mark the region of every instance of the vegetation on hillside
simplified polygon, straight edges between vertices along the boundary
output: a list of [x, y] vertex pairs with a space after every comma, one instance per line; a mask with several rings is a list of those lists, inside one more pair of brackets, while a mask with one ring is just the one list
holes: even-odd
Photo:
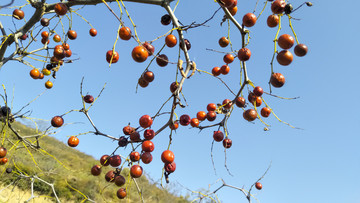
[[[9, 188], [15, 186], [21, 190], [26, 191], [31, 191], [31, 178], [23, 178], [27, 176], [31, 177], [36, 176], [49, 183], [53, 184], [57, 195], [60, 199], [66, 202], [96, 201], [97, 202], [120, 202], [116, 195], [116, 191], [120, 188], [113, 183], [106, 182], [104, 178], [106, 172], [112, 169], [110, 166], [103, 167], [101, 175], [97, 176], [91, 175], [90, 170], [92, 166], [99, 163], [99, 161], [90, 156], [76, 150], [49, 136], [42, 136], [38, 138], [41, 142], [41, 149], [33, 149], [24, 145], [20, 142], [15, 144], [16, 148], [9, 148], [7, 156], [9, 160], [7, 164], [0, 167], [0, 197], [2, 189], [11, 184]], [[188, 202], [186, 198], [182, 197], [178, 197], [165, 189], [158, 188], [155, 183], [151, 183], [144, 175], [136, 180], [142, 192], [143, 198], [145, 202], [172, 202], [177, 203]], [[126, 184], [122, 187], [126, 187], [127, 193], [126, 202], [140, 202], [140, 196], [133, 181], [131, 180], [128, 168], [124, 168], [121, 173], [126, 179]], [[51, 186], [36, 179], [33, 183], [34, 191], [38, 194], [51, 197], [49, 200], [55, 201], [54, 196]], [[8, 142], [17, 143], [17, 139], [10, 129], [1, 124], [3, 146], [14, 146]], [[37, 134], [35, 130], [17, 122], [11, 124], [23, 137]], [[6, 173], [6, 168], [12, 168], [12, 173]], [[27, 139], [35, 143], [36, 139]], [[22, 174], [22, 178], [19, 178], [19, 174]]]

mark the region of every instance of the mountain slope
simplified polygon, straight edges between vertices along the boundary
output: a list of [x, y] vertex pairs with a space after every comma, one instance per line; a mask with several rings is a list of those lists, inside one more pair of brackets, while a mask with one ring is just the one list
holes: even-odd
[[[16, 149], [11, 147], [18, 141], [9, 128], [0, 125], [2, 131], [1, 140], [4, 141], [3, 146], [9, 150], [6, 157], [10, 160], [6, 165], [0, 166], [0, 196], [10, 196], [3, 194], [15, 185], [15, 190], [11, 193], [20, 193], [24, 197], [21, 202], [27, 199], [31, 196], [31, 179], [24, 176], [36, 176], [54, 185], [57, 196], [64, 202], [80, 202], [88, 198], [97, 202], [120, 202], [116, 195], [116, 191], [120, 188], [113, 183], [106, 182], [104, 178], [106, 172], [112, 169], [111, 167], [103, 167], [101, 175], [97, 176], [91, 175], [90, 170], [93, 165], [100, 164], [98, 160], [66, 145], [52, 137], [46, 136], [39, 138], [41, 149], [33, 149], [29, 147], [24, 147], [22, 141], [16, 145]], [[183, 197], [178, 197], [166, 190], [158, 188], [155, 183], [151, 183], [144, 175], [137, 179], [138, 184], [142, 191], [144, 202], [172, 202], [176, 203], [189, 202]], [[121, 173], [126, 179], [126, 184], [122, 187], [126, 187], [127, 193], [126, 202], [140, 202], [140, 196], [133, 181], [130, 178], [128, 168], [124, 168]], [[54, 195], [50, 186], [39, 180], [35, 179], [33, 187], [37, 195], [49, 196], [53, 198], [47, 198], [50, 202], [54, 201]], [[37, 135], [35, 130], [16, 122], [11, 125], [23, 136]], [[8, 175], [5, 171], [6, 168], [10, 168], [14, 171]], [[1, 190], [11, 183], [15, 183], [6, 190]], [[20, 200], [10, 199], [9, 202], [17, 202]], [[23, 178], [18, 177], [21, 172]], [[39, 198], [33, 202], [40, 202]], [[0, 201], [7, 201], [1, 198]], [[36, 143], [34, 138], [32, 141]], [[16, 194], [13, 196], [20, 196]]]

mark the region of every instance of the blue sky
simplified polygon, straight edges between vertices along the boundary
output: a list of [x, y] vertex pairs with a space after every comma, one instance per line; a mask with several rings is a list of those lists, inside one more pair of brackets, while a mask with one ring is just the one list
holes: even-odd
[[[359, 86], [357, 53], [359, 45], [357, 15], [358, 1], [331, 2], [327, 1], [313, 1], [314, 6], [310, 8], [304, 6], [292, 15], [300, 21], [293, 21], [293, 25], [301, 43], [308, 45], [309, 51], [305, 57], [295, 57], [291, 65], [284, 66], [274, 63], [275, 72], [282, 72], [287, 79], [284, 87], [272, 90], [274, 94], [285, 97], [301, 97], [295, 100], [285, 100], [264, 96], [265, 100], [282, 120], [302, 129], [293, 129], [279, 122], [272, 115], [265, 120], [271, 125], [270, 131], [263, 131], [263, 126], [259, 120], [249, 123], [242, 118], [242, 110], [236, 108], [228, 122], [229, 137], [233, 140], [233, 147], [227, 151], [227, 165], [233, 176], [229, 175], [224, 166], [224, 151], [221, 144], [215, 143], [213, 151], [217, 174], [213, 170], [210, 154], [213, 128], [201, 131], [181, 126], [174, 135], [171, 148], [174, 152], [177, 169], [170, 177], [170, 181], [180, 184], [192, 190], [204, 188], [222, 178], [229, 184], [246, 189], [258, 179], [272, 162], [271, 169], [262, 181], [263, 187], [261, 191], [254, 191], [261, 202], [319, 203], [360, 202], [358, 172], [360, 168], [358, 144], [359, 109], [355, 106], [360, 97], [356, 92]], [[74, 16], [73, 29], [78, 32], [78, 39], [70, 42], [73, 54], [74, 63], [62, 66], [52, 88], [26, 109], [34, 111], [31, 116], [50, 120], [52, 116], [62, 114], [72, 109], [81, 109], [80, 82], [84, 76], [84, 92], [96, 96], [106, 82], [104, 93], [89, 112], [97, 127], [102, 131], [116, 137], [122, 135], [122, 127], [130, 123], [137, 125], [139, 117], [145, 114], [154, 115], [170, 95], [169, 86], [175, 79], [176, 65], [161, 67], [151, 63], [150, 69], [155, 75], [155, 81], [135, 94], [137, 80], [150, 60], [140, 64], [133, 61], [130, 54], [136, 44], [134, 40], [117, 42], [116, 48], [120, 56], [119, 62], [109, 68], [104, 54], [113, 47], [119, 24], [104, 5], [88, 6], [79, 11], [98, 31], [98, 36], [91, 38], [88, 33], [90, 26], [78, 17]], [[185, 35], [191, 42], [190, 58], [195, 61], [199, 69], [209, 71], [215, 66], [221, 66], [223, 54], [205, 50], [210, 49], [228, 52], [230, 48], [220, 48], [217, 42], [220, 37], [227, 35], [227, 25], [220, 26], [222, 15], [220, 11], [206, 26], [188, 30]], [[251, 60], [247, 63], [250, 80], [268, 91], [267, 81], [270, 76], [270, 62], [273, 51], [273, 41], [277, 28], [267, 28], [265, 19], [270, 13], [269, 4], [255, 26], [251, 28], [251, 40], [248, 46], [252, 53]], [[207, 103], [219, 103], [232, 96], [220, 82], [208, 75], [196, 73], [191, 79], [185, 81], [183, 89], [188, 105], [185, 109], [176, 108], [177, 115], [188, 114], [193, 118], [199, 110], [206, 110]], [[18, 109], [45, 90], [44, 84], [46, 80], [34, 80], [28, 76], [30, 68], [16, 62], [10, 62], [1, 69], [0, 80], [6, 87], [11, 96], [14, 88], [14, 110]], [[168, 31], [171, 27], [160, 25], [160, 17], [167, 12], [161, 7], [124, 2], [136, 26], [141, 41], [152, 40]], [[175, 13], [182, 23], [202, 22], [210, 17], [218, 7], [213, 1], [198, 0], [194, 1], [181, 1]], [[103, 154], [110, 154], [117, 144], [97, 135], [80, 135], [79, 150], [98, 158]], [[66, 123], [73, 123], [60, 129], [54, 137], [66, 142], [68, 136], [92, 130], [84, 115], [72, 113], [64, 117]], [[144, 171], [155, 180], [160, 180], [162, 164], [160, 158], [161, 152], [167, 148], [169, 129], [154, 137], [155, 148], [153, 163], [144, 166]], [[230, 66], [230, 74], [220, 77], [234, 90], [239, 89], [239, 62], [237, 58]], [[219, 191], [219, 198], [224, 202], [246, 202], [245, 197], [238, 191], [228, 188]], [[238, 0], [237, 20], [241, 21], [243, 15], [254, 10], [255, 1]], [[230, 35], [236, 50], [241, 46], [239, 32], [232, 26]], [[163, 51], [174, 62], [178, 53], [178, 47], [172, 48], [165, 47]], [[154, 121], [152, 128], [157, 129], [168, 119], [166, 115]], [[287, 19], [283, 18], [282, 34], [291, 34]], [[13, 29], [10, 18], [1, 16], [1, 22]], [[157, 52], [164, 43], [162, 38], [153, 43]], [[117, 150], [122, 155], [129, 154], [128, 150]], [[260, 12], [263, 2], [259, 2], [256, 14]], [[124, 14], [124, 22], [131, 27], [130, 22]], [[111, 7], [118, 13], [117, 7], [114, 2]], [[42, 67], [42, 63], [34, 63], [38, 68]], [[51, 122], [41, 123], [44, 128]], [[301, 3], [293, 2], [294, 8]], [[171, 110], [168, 104], [164, 111]], [[213, 191], [220, 183], [213, 185]]]

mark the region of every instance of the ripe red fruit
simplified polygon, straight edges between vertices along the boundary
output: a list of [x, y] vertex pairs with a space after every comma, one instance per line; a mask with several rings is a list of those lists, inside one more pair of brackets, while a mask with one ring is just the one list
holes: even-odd
[[54, 127], [61, 127], [63, 125], [64, 121], [62, 117], [60, 116], [54, 116], [51, 121], [51, 125]]
[[95, 176], [97, 176], [101, 174], [101, 166], [99, 165], [94, 165], [91, 169], [91, 174]]
[[140, 134], [136, 131], [135, 131], [131, 133], [130, 136], [130, 140], [134, 142], [140, 142], [141, 141], [140, 136]]
[[91, 95], [87, 95], [83, 98], [85, 103], [93, 103], [94, 101], [94, 97]]
[[65, 50], [65, 57], [70, 57], [72, 55], [72, 51], [69, 49], [67, 50]]
[[[191, 44], [189, 40], [188, 39], [184, 39], [184, 42], [186, 46], [187, 51], [189, 51], [191, 48]], [[182, 50], [184, 50], [184, 47], [182, 42], [180, 42], [180, 45], [179, 45]]]
[[151, 126], [153, 122], [152, 118], [148, 115], [144, 115], [139, 119], [139, 123], [141, 127], [146, 128], [147, 128]]
[[223, 75], [227, 75], [229, 73], [230, 69], [230, 67], [226, 65], [222, 65], [224, 66], [221, 66], [220, 71]]
[[66, 14], [68, 10], [67, 6], [65, 4], [61, 3], [57, 3], [54, 8], [56, 14], [57, 14], [61, 16]]
[[95, 37], [97, 34], [97, 30], [95, 28], [91, 28], [89, 31], [90, 36]]
[[228, 8], [228, 9], [232, 16], [236, 15], [238, 8], [239, 7], [235, 6], [231, 8]]
[[199, 111], [196, 116], [198, 120], [202, 121], [206, 119], [206, 112], [202, 111]]
[[68, 140], [68, 145], [71, 147], [76, 147], [79, 143], [79, 139], [75, 136], [71, 136]]
[[41, 41], [42, 44], [49, 44], [50, 42], [50, 40], [46, 38], [42, 38]]
[[261, 116], [264, 117], [269, 117], [269, 116], [271, 113], [271, 109], [267, 107], [263, 107], [261, 110]]
[[169, 150], [165, 150], [165, 152], [164, 150], [161, 156], [161, 160], [166, 164], [171, 163], [173, 162], [175, 157], [173, 152]]
[[146, 140], [150, 140], [154, 138], [155, 137], [155, 133], [154, 130], [150, 129], [148, 129], [144, 131], [144, 137]]
[[167, 173], [173, 173], [176, 169], [176, 163], [175, 162], [171, 162], [173, 163], [164, 164], [164, 168]]
[[147, 140], [143, 142], [142, 145], [142, 150], [145, 152], [152, 152], [154, 149], [154, 145], [152, 141]]
[[244, 15], [243, 18], [243, 25], [247, 27], [251, 27], [254, 26], [257, 20], [257, 18], [255, 14], [253, 13], [248, 13]]
[[254, 101], [255, 102], [257, 107], [261, 105], [262, 103], [261, 97], [256, 96], [253, 92], [250, 92], [248, 96], [248, 99], [251, 104], [254, 105]]
[[132, 51], [132, 57], [135, 61], [140, 63], [145, 61], [147, 59], [148, 55], [148, 51], [142, 46], [136, 46]]
[[119, 31], [119, 37], [123, 40], [127, 40], [131, 39], [131, 31], [129, 27], [121, 27]]
[[287, 34], [284, 34], [280, 36], [277, 41], [279, 46], [283, 49], [289, 49], [293, 46], [295, 41], [293, 37], [291, 35]]
[[223, 144], [224, 148], [228, 148], [227, 149], [231, 147], [232, 145], [232, 140], [228, 138], [226, 138], [223, 140]]
[[5, 158], [1, 158], [0, 161], [0, 165], [4, 165], [8, 162], [8, 158], [4, 157]]
[[140, 159], [140, 153], [136, 151], [134, 151], [130, 153], [130, 157], [129, 155], [131, 161], [134, 162], [141, 160]]
[[271, 75], [270, 82], [272, 85], [273, 86], [277, 88], [282, 87], [285, 83], [285, 77], [280, 73], [274, 73]]
[[179, 127], [179, 125], [178, 121], [173, 122], [175, 123], [170, 123], [169, 125], [170, 129], [175, 130]]
[[226, 105], [222, 108], [229, 109], [230, 109], [232, 104], [232, 101], [229, 99], [225, 99], [224, 101], [223, 99], [222, 105]]
[[142, 152], [141, 159], [144, 164], [149, 164], [153, 159], [153, 157], [151, 153], [149, 152], [144, 152], [143, 154]]
[[61, 59], [65, 58], [66, 54], [65, 51], [61, 45], [59, 46], [62, 48], [55, 48], [53, 52], [53, 54], [56, 58]]
[[294, 49], [295, 56], [296, 55], [300, 57], [304, 56], [306, 55], [308, 51], [308, 47], [304, 44], [297, 44]]
[[34, 68], [30, 71], [30, 76], [34, 79], [38, 79], [40, 76], [40, 71], [38, 69]]
[[24, 34], [19, 38], [22, 40], [26, 40], [28, 36], [26, 33]]
[[223, 48], [228, 46], [229, 42], [228, 38], [225, 37], [221, 37], [218, 42], [221, 48], [222, 46]]
[[214, 67], [212, 70], [212, 74], [215, 76], [219, 76], [221, 73], [221, 68], [219, 67]]
[[13, 12], [12, 16], [16, 19], [19, 20], [23, 19], [25, 14], [24, 15], [24, 11], [17, 9], [16, 8]]
[[44, 78], [44, 74], [41, 72], [40, 71], [40, 75], [38, 79], [43, 79]]
[[222, 3], [224, 7], [229, 8], [233, 7], [237, 5], [237, 0], [221, 0]]
[[209, 103], [207, 106], [207, 110], [210, 111], [215, 111], [217, 108], [216, 104], [212, 103]]
[[143, 77], [145, 81], [150, 82], [152, 82], [154, 79], [154, 73], [151, 71], [147, 71], [141, 76]]
[[115, 178], [115, 175], [113, 170], [108, 171], [105, 175], [105, 180], [108, 182], [114, 182]]
[[49, 37], [49, 33], [47, 31], [43, 31], [41, 34], [42, 39], [43, 38], [47, 38], [46, 39]]
[[253, 109], [249, 109], [247, 110], [243, 113], [243, 115], [244, 119], [248, 121], [254, 121], [257, 117], [257, 112]]
[[191, 120], [190, 116], [186, 114], [185, 114], [181, 116], [180, 117], [180, 123], [182, 126], [186, 126], [190, 124]]
[[166, 36], [165, 40], [165, 44], [169, 47], [171, 48], [172, 47], [176, 46], [177, 42], [177, 39], [175, 35], [170, 34]]
[[62, 46], [64, 49], [65, 50], [69, 50], [70, 48], [69, 44], [64, 42], [62, 45]]
[[117, 192], [117, 197], [120, 199], [124, 199], [126, 197], [127, 193], [126, 194], [126, 189], [122, 188], [120, 188]]
[[77, 38], [77, 34], [76, 31], [73, 30], [69, 30], [67, 33], [68, 38], [71, 40], [75, 40]]
[[293, 61], [293, 57], [292, 53], [288, 50], [282, 50], [282, 51], [278, 53], [277, 58], [278, 63], [281, 65], [287, 66], [288, 65]]
[[109, 159], [109, 155], [103, 155], [100, 159], [100, 164], [104, 166], [108, 166], [110, 164]]
[[154, 53], [155, 49], [155, 47], [151, 44], [148, 42], [146, 42], [141, 45], [148, 51], [148, 55], [152, 55]]
[[213, 111], [209, 111], [207, 114], [207, 120], [210, 121], [214, 121], [216, 118], [216, 113]]
[[123, 128], [123, 132], [125, 135], [129, 135], [133, 133], [134, 131], [135, 133], [135, 128], [130, 126], [131, 125], [128, 125]]
[[149, 84], [148, 80], [147, 82], [143, 77], [140, 77], [138, 80], [139, 87], [140, 86], [143, 88], [147, 87]]
[[133, 165], [130, 170], [130, 175], [134, 178], [138, 178], [142, 175], [143, 171], [142, 167], [138, 165]]
[[262, 184], [260, 182], [256, 182], [255, 187], [257, 188], [255, 189], [261, 190], [262, 188]]
[[223, 61], [227, 64], [229, 64], [233, 62], [234, 60], [234, 56], [231, 54], [226, 54], [225, 56], [224, 54]]
[[[170, 91], [173, 93], [178, 89], [179, 85], [179, 83], [178, 82], [174, 82], [172, 83], [171, 83], [170, 87]], [[181, 87], [180, 92], [182, 89]]]
[[7, 153], [7, 149], [3, 147], [0, 147], [0, 158], [1, 158], [5, 157]]
[[262, 88], [260, 86], [256, 86], [253, 91], [253, 92], [255, 95], [260, 97], [261, 95], [262, 97], [263, 92], [264, 92]]
[[110, 157], [108, 161], [109, 161], [109, 162], [112, 167], [116, 167], [120, 166], [120, 165], [122, 161], [120, 156], [118, 155], [114, 155]]
[[279, 14], [283, 13], [286, 5], [286, 2], [283, 0], [276, 0], [272, 3], [271, 8], [272, 12], [275, 14]]
[[243, 48], [239, 50], [238, 53], [238, 57], [240, 61], [248, 61], [250, 59], [251, 55], [251, 51], [247, 48]]
[[198, 127], [199, 125], [199, 120], [196, 118], [192, 118], [190, 123], [192, 127]]
[[157, 56], [156, 60], [157, 64], [161, 67], [165, 67], [168, 63], [168, 57], [164, 54], [160, 54], [162, 55]]
[[56, 34], [53, 36], [53, 40], [57, 43], [61, 41], [61, 39], [60, 35]]
[[117, 175], [115, 178], [114, 183], [118, 186], [120, 187], [124, 185], [126, 181], [124, 177], [121, 175]]
[[275, 14], [271, 14], [273, 15], [269, 15], [267, 19], [267, 25], [271, 28], [278, 26], [279, 22], [279, 16]]
[[216, 142], [220, 142], [224, 139], [224, 135], [223, 132], [219, 131], [214, 131], [213, 136], [213, 137]]
[[109, 64], [110, 62], [111, 60], [111, 63], [115, 63], [118, 62], [119, 58], [119, 55], [117, 51], [109, 50], [108, 52], [107, 50], [106, 56], [106, 60]]

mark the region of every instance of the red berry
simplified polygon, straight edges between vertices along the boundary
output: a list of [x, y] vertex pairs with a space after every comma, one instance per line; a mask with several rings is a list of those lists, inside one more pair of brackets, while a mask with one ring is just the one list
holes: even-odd
[[141, 159], [144, 164], [149, 164], [153, 159], [153, 157], [151, 153], [149, 152], [145, 152], [141, 155]]
[[253, 13], [248, 13], [244, 15], [243, 18], [243, 25], [247, 27], [251, 27], [254, 26], [257, 20], [257, 18], [255, 14]]
[[109, 158], [109, 162], [112, 167], [116, 167], [120, 166], [121, 162], [121, 157], [118, 155], [114, 155]]
[[143, 171], [142, 167], [138, 165], [133, 165], [130, 169], [130, 175], [134, 178], [138, 178], [142, 175]]
[[262, 188], [262, 184], [260, 182], [256, 182], [255, 187], [259, 190], [263, 189]]
[[151, 117], [148, 115], [144, 115], [139, 119], [139, 123], [141, 127], [146, 128], [150, 127], [151, 126], [153, 121]]
[[232, 140], [228, 138], [226, 138], [223, 140], [223, 144], [224, 148], [230, 148], [232, 145]]
[[94, 165], [91, 170], [91, 174], [95, 176], [97, 176], [101, 174], [101, 166], [97, 165]]
[[169, 150], [165, 150], [165, 152], [164, 150], [161, 156], [161, 160], [166, 164], [171, 163], [173, 162], [175, 157], [174, 158], [174, 154], [173, 152]]
[[152, 141], [147, 140], [143, 142], [142, 145], [142, 150], [145, 152], [152, 152], [154, 149], [154, 145]]
[[171, 162], [173, 163], [164, 164], [165, 171], [169, 173], [171, 173], [175, 171], [176, 169], [176, 163], [175, 162]]
[[144, 137], [146, 140], [150, 140], [154, 138], [155, 137], [155, 133], [154, 130], [150, 129], [148, 129], [144, 131]]
[[207, 114], [207, 120], [210, 121], [214, 121], [216, 118], [216, 113], [213, 111], [209, 111]]
[[100, 158], [100, 162], [102, 164], [100, 165], [107, 166], [110, 164], [109, 159], [109, 155], [104, 155]]
[[140, 159], [140, 153], [136, 151], [134, 151], [130, 153], [130, 157], [129, 155], [131, 161], [134, 162], [141, 160]]
[[214, 131], [213, 136], [213, 137], [216, 142], [220, 142], [223, 141], [224, 137], [224, 134], [220, 131]]
[[186, 114], [185, 114], [181, 116], [180, 117], [180, 124], [184, 126], [186, 126], [190, 124], [191, 120], [190, 116]]
[[254, 94], [259, 97], [262, 96], [263, 92], [264, 92], [262, 88], [260, 86], [256, 86], [253, 91]]
[[87, 95], [84, 97], [84, 101], [87, 103], [93, 103], [94, 101], [94, 97], [91, 95]]

